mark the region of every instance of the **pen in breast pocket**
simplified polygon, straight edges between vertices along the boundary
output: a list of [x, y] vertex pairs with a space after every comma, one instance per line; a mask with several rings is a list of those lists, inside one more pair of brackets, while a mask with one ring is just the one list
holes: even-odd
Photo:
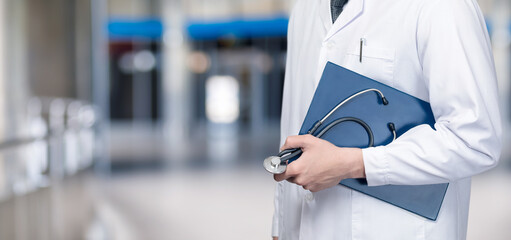
[[365, 38], [361, 38], [360, 41], [360, 56], [359, 61], [362, 62], [363, 52], [363, 45], [365, 45]]

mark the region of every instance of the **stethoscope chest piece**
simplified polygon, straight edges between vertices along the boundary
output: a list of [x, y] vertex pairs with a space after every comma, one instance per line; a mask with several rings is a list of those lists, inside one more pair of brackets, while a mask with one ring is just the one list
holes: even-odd
[[287, 167], [287, 165], [281, 163], [281, 158], [277, 156], [271, 156], [267, 158], [266, 158], [263, 163], [264, 168], [269, 172], [273, 174], [281, 174], [285, 172]]

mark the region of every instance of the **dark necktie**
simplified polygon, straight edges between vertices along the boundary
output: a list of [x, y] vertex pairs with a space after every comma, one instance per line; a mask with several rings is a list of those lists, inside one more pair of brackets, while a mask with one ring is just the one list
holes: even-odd
[[331, 7], [332, 21], [334, 24], [336, 20], [343, 10], [344, 5], [349, 1], [347, 0], [331, 0]]

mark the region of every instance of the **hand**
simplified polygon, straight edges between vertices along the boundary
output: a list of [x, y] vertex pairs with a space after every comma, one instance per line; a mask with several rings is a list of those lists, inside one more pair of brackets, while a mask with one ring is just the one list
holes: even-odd
[[273, 240], [278, 240], [278, 237], [273, 237]]
[[286, 180], [301, 186], [305, 189], [313, 192], [317, 192], [335, 186], [344, 179], [351, 178], [365, 178], [365, 172], [363, 160], [362, 150], [357, 148], [341, 148], [334, 145], [327, 141], [309, 135], [289, 136], [281, 150], [296, 148], [301, 148], [303, 153], [297, 160], [289, 164], [285, 173], [274, 175], [274, 180], [279, 181]]

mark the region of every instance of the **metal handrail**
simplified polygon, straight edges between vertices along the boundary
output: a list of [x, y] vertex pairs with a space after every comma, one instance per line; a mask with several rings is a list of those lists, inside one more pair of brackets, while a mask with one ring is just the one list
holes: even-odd
[[[21, 138], [17, 139], [7, 140], [3, 142], [0, 142], [0, 152], [4, 151], [5, 150], [32, 144], [33, 143], [43, 140], [48, 140], [53, 137], [58, 137], [63, 135], [62, 131], [61, 133], [56, 133], [56, 131], [51, 131], [50, 129], [50, 133], [44, 136], [36, 137], [31, 137]], [[89, 129], [89, 127], [87, 127], [71, 128], [67, 127], [63, 129], [72, 129], [76, 130]]]
[[8, 140], [0, 143], [0, 151], [4, 151], [5, 150], [23, 146], [32, 144], [33, 143], [43, 140], [47, 140], [50, 136], [51, 135], [45, 135], [47, 136], [39, 137], [31, 137], [16, 139]]

